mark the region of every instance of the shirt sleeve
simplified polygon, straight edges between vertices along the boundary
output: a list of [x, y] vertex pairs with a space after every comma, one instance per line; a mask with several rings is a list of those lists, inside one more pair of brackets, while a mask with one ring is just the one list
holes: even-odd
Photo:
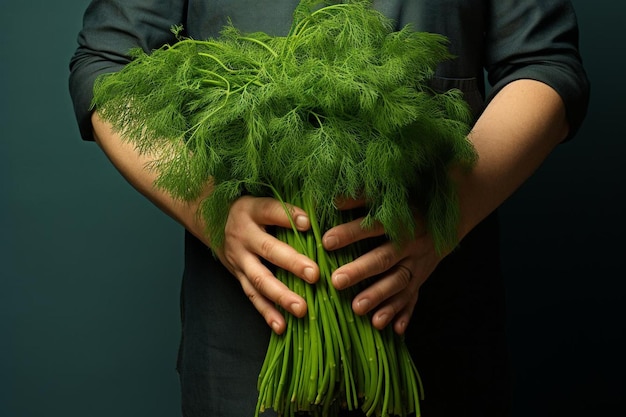
[[569, 139], [577, 132], [586, 114], [590, 92], [590, 84], [582, 64], [582, 59], [579, 52], [579, 35], [576, 15], [570, 2], [562, 0], [499, 0], [494, 2], [489, 15], [485, 42], [487, 46], [485, 59], [489, 82], [492, 86], [488, 101], [507, 84], [518, 79], [532, 79], [543, 82], [552, 87], [563, 99], [570, 128]]
[[83, 26], [78, 35], [78, 46], [70, 61], [69, 88], [81, 136], [85, 140], [93, 140], [90, 108], [93, 95], [93, 83], [100, 74], [117, 71], [130, 61], [128, 53], [130, 49], [139, 47], [148, 52], [176, 39], [170, 29], [174, 25], [183, 23], [186, 1], [179, 0], [93, 0], [84, 13]]

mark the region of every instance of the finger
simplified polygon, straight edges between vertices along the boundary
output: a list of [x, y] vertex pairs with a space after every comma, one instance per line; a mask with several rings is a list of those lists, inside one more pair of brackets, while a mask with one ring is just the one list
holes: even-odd
[[[414, 308], [415, 310], [416, 303], [412, 303], [408, 305], [402, 310], [400, 314], [396, 315], [393, 324], [393, 328], [395, 332], [399, 335], [403, 335], [407, 329], [413, 314]], [[415, 299], [417, 300], [417, 295], [415, 295]]]
[[[286, 243], [279, 240], [265, 230], [265, 225], [273, 225], [291, 227], [288, 215], [285, 211], [285, 207], [275, 199], [267, 198], [243, 198], [237, 201], [238, 206], [231, 208], [231, 214], [225, 230], [227, 243], [229, 243], [228, 260], [233, 265], [241, 264], [242, 252], [250, 252], [265, 259], [271, 263], [288, 271], [310, 283], [316, 282], [319, 276], [319, 269], [316, 263]], [[305, 222], [308, 226], [308, 219], [302, 210], [294, 206], [289, 206], [290, 212], [299, 217], [305, 216]]]
[[419, 280], [413, 278], [403, 291], [399, 292], [385, 301], [381, 306], [372, 316], [372, 323], [375, 328], [382, 329], [393, 322], [394, 331], [399, 334], [403, 334], [408, 326], [417, 301], [419, 288]]
[[373, 237], [376, 237], [384, 235], [384, 229], [380, 223], [375, 222], [373, 226], [365, 229], [362, 225], [363, 217], [355, 220], [336, 226], [328, 230], [324, 235], [322, 239], [323, 246], [327, 250], [335, 250], [349, 245], [358, 241]]
[[[266, 299], [281, 307], [290, 313], [297, 317], [302, 317], [306, 314], [307, 308], [305, 300], [300, 296], [289, 289], [286, 285], [276, 278], [268, 268], [255, 257], [249, 254], [248, 259], [242, 259], [242, 265], [246, 265], [241, 272], [243, 276], [240, 280], [245, 291], [247, 287], [249, 291], [247, 294], [255, 296], [254, 291], [251, 291], [247, 284], [250, 284], [254, 290]], [[266, 309], [265, 304], [257, 299], [250, 299], [253, 303], [257, 302], [259, 307]], [[264, 312], [260, 310], [261, 314]]]
[[236, 276], [239, 281], [244, 292], [255, 308], [262, 316], [273, 331], [278, 334], [282, 334], [286, 328], [286, 323], [283, 316], [275, 306], [275, 304], [261, 294], [250, 282], [246, 277], [241, 274], [237, 274]]
[[309, 283], [315, 283], [319, 278], [319, 267], [314, 261], [299, 252], [293, 247], [269, 234], [264, 233], [257, 233], [252, 236], [247, 248], [250, 251], [260, 256], [272, 264], [292, 273]]
[[[282, 313], [276, 308], [274, 303], [263, 295], [248, 279], [246, 275], [234, 264], [228, 261], [228, 257], [221, 248], [217, 253], [219, 258], [232, 274], [239, 282], [245, 294], [249, 299], [255, 308], [264, 318], [267, 324], [278, 334], [282, 334], [286, 327], [286, 323]], [[253, 261], [259, 263], [258, 258], [254, 258]], [[244, 255], [239, 258], [245, 258]]]
[[292, 228], [294, 224], [298, 230], [302, 231], [310, 229], [310, 221], [305, 211], [298, 207], [287, 203], [283, 203], [273, 198], [259, 198], [255, 200], [255, 207], [252, 213], [253, 220], [258, 224], [277, 226], [287, 228]]
[[333, 285], [340, 290], [354, 285], [363, 280], [380, 274], [390, 269], [400, 261], [401, 257], [392, 243], [386, 242], [355, 259], [355, 260], [340, 267], [334, 271], [331, 277]]
[[[399, 304], [401, 300], [394, 299], [394, 296], [400, 293], [406, 294], [406, 290], [411, 282], [413, 274], [407, 266], [399, 264], [389, 272], [373, 283], [367, 288], [356, 296], [353, 302], [353, 309], [356, 314], [362, 315], [366, 314], [384, 303], [385, 308], [378, 311], [377, 314], [386, 313], [391, 312], [395, 316], [404, 306]], [[382, 315], [379, 319], [383, 319]]]

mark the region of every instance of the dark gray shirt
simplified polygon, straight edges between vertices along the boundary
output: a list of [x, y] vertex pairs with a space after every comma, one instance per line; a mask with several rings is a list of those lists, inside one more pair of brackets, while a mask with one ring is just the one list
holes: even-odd
[[[516, 79], [527, 78], [539, 80], [553, 87], [564, 99], [572, 132], [576, 131], [586, 112], [588, 96], [588, 84], [578, 51], [578, 31], [575, 15], [570, 2], [562, 0], [374, 0], [374, 6], [396, 20], [398, 26], [412, 24], [416, 30], [442, 33], [450, 39], [450, 49], [458, 58], [443, 64], [437, 73], [440, 78], [449, 79], [446, 86], [460, 82], [470, 96], [474, 93], [483, 94], [483, 70], [487, 71], [493, 94], [506, 84]], [[127, 50], [138, 45], [147, 51], [175, 41], [170, 30], [171, 25], [184, 24], [188, 35], [197, 39], [215, 37], [229, 18], [243, 31], [264, 31], [270, 34], [283, 35], [287, 32], [297, 0], [217, 0], [213, 1], [193, 0], [132, 0], [126, 1], [94, 0], [85, 13], [83, 28], [78, 37], [79, 46], [71, 62], [70, 90], [75, 102], [75, 109], [83, 138], [92, 139], [88, 108], [91, 98], [91, 88], [94, 78], [101, 73], [115, 71], [128, 62]]]
[[[422, 409], [424, 417], [447, 416], [504, 416], [508, 408], [507, 367], [504, 331], [504, 295], [499, 264], [497, 220], [493, 214], [468, 235], [457, 250], [445, 259], [421, 289], [420, 297], [407, 338], [426, 390]], [[411, 23], [416, 30], [442, 33], [450, 39], [450, 49], [458, 58], [440, 65], [433, 83], [441, 89], [461, 88], [477, 116], [489, 99], [510, 81], [525, 78], [539, 80], [553, 87], [564, 100], [572, 134], [576, 131], [586, 112], [589, 88], [578, 51], [578, 35], [575, 15], [569, 2], [562, 0], [375, 0], [375, 7], [396, 20], [398, 27]], [[237, 282], [198, 240], [187, 234], [181, 305], [183, 328], [178, 366], [181, 379], [183, 410], [185, 417], [239, 417], [252, 416], [256, 399], [256, 380], [269, 338], [269, 329], [243, 293]], [[77, 49], [71, 61], [70, 89], [82, 138], [93, 140], [89, 109], [94, 79], [100, 74], [118, 70], [128, 62], [127, 51], [137, 45], [147, 51], [175, 41], [170, 30], [171, 25], [183, 24], [187, 35], [197, 39], [216, 37], [228, 18], [242, 31], [262, 31], [277, 35], [286, 35], [297, 0], [94, 0], [86, 11]], [[485, 90], [485, 72], [491, 85], [488, 95]]]

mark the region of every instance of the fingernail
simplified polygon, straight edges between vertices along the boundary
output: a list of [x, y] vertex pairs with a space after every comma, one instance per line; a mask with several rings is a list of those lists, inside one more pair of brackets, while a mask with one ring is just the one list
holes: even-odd
[[405, 331], [407, 326], [407, 322], [403, 320], [404, 321], [400, 321], [397, 326], [397, 333], [400, 334], [404, 334]]
[[274, 321], [271, 323], [271, 327], [275, 333], [280, 334], [280, 326], [278, 322]]
[[305, 229], [309, 227], [309, 221], [307, 217], [303, 215], [300, 215], [295, 218], [295, 223], [298, 228]]
[[388, 321], [388, 314], [384, 313], [382, 313], [376, 317], [377, 322], [380, 324], [380, 327], [383, 327], [387, 325]]
[[360, 312], [365, 313], [369, 311], [371, 305], [371, 301], [368, 299], [362, 299], [358, 301], [357, 302], [357, 306], [360, 311]]
[[338, 274], [333, 277], [333, 281], [335, 288], [340, 289], [342, 289], [348, 286], [348, 279], [347, 275], [343, 274]]
[[312, 283], [313, 283], [316, 277], [316, 273], [314, 268], [310, 267], [306, 267], [304, 270], [304, 277], [307, 282]]
[[325, 238], [324, 239], [324, 245], [326, 248], [327, 249], [331, 250], [338, 246], [338, 239], [334, 236], [329, 236]]
[[299, 317], [302, 315], [302, 304], [298, 303], [293, 303], [292, 305], [291, 303], [290, 309], [293, 314]]

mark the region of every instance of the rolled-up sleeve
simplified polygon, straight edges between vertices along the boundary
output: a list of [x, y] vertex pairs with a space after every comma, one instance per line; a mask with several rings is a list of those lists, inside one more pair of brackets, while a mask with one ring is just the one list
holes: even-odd
[[69, 88], [81, 136], [84, 140], [93, 140], [90, 108], [93, 95], [93, 84], [98, 75], [117, 71], [129, 62], [128, 53], [130, 49], [140, 47], [147, 52], [175, 40], [170, 30], [171, 26], [183, 23], [185, 1], [159, 0], [93, 0], [85, 11], [82, 28], [78, 35], [78, 46], [70, 61]]
[[499, 0], [493, 2], [492, 15], [488, 17], [486, 36], [486, 68], [492, 88], [488, 100], [507, 84], [517, 79], [533, 79], [551, 86], [561, 97], [564, 103], [570, 130], [569, 138], [576, 133], [586, 114], [590, 95], [590, 84], [584, 69], [579, 51], [579, 35], [576, 15], [570, 2], [561, 0]]

